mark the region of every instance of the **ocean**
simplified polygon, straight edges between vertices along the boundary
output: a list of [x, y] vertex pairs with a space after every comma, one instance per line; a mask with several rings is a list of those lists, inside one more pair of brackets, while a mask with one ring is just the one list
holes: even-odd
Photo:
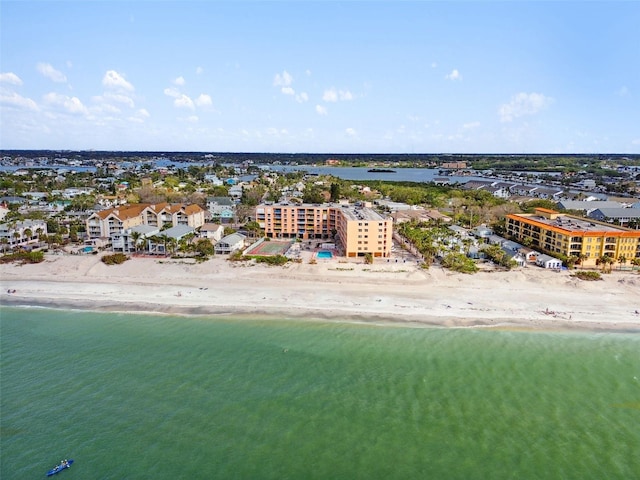
[[0, 476], [3, 480], [45, 478], [45, 473], [63, 458], [75, 459], [74, 466], [56, 476], [67, 479], [603, 479], [640, 478], [640, 336], [632, 334], [504, 331], [480, 329], [447, 329], [279, 319], [161, 316], [4, 307], [0, 309]]

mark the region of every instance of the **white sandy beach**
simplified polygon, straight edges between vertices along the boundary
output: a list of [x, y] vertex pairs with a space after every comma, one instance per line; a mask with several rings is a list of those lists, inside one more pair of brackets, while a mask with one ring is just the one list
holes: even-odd
[[603, 276], [603, 281], [587, 282], [571, 277], [569, 272], [553, 272], [531, 267], [508, 272], [484, 272], [473, 275], [452, 273], [437, 267], [424, 271], [412, 263], [377, 260], [375, 264], [344, 263], [337, 260], [321, 261], [317, 264], [291, 263], [281, 267], [229, 262], [220, 256], [198, 265], [188, 260], [134, 258], [121, 265], [109, 266], [102, 263], [97, 255], [49, 255], [43, 263], [32, 265], [0, 264], [0, 300], [3, 305], [26, 305], [95, 310], [152, 312], [183, 314], [267, 315], [283, 318], [332, 319], [344, 321], [394, 322], [416, 325], [451, 326], [485, 326], [550, 330], [580, 328], [597, 330], [640, 331], [640, 274], [618, 272]]

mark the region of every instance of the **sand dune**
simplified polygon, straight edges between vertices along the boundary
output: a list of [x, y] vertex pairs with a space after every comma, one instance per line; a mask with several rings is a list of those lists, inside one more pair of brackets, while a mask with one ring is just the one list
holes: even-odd
[[134, 258], [121, 265], [107, 266], [94, 255], [50, 255], [44, 263], [33, 265], [0, 265], [0, 301], [5, 305], [32, 305], [99, 310], [138, 311], [184, 314], [266, 315], [283, 318], [332, 319], [344, 321], [397, 322], [418, 325], [456, 326], [488, 326], [512, 328], [557, 329], [583, 328], [628, 331], [640, 331], [640, 276], [633, 273], [614, 272], [598, 282], [587, 282], [571, 277], [569, 272], [553, 272], [531, 267], [509, 272], [484, 272], [473, 275], [455, 274], [437, 267], [425, 271], [412, 263], [397, 263], [380, 260], [372, 265], [331, 261], [291, 263], [283, 267], [272, 267], [250, 263], [232, 263], [221, 257], [198, 264], [185, 260]]

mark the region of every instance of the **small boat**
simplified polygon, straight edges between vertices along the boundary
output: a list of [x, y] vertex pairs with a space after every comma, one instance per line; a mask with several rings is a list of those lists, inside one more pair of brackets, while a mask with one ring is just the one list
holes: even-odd
[[373, 173], [396, 173], [395, 170], [390, 169], [376, 168], [372, 168], [368, 170], [368, 172]]
[[47, 472], [47, 477], [52, 476], [68, 468], [74, 463], [73, 459], [69, 460], [63, 460], [60, 464], [56, 466], [52, 469]]

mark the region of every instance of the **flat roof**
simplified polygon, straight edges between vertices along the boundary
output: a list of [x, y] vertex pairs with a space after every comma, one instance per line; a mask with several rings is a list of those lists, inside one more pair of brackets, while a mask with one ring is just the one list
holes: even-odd
[[385, 221], [384, 217], [370, 208], [366, 207], [343, 206], [339, 209], [347, 219], [357, 221], [357, 220], [370, 221]]
[[535, 223], [542, 224], [557, 230], [563, 230], [568, 233], [575, 232], [593, 233], [602, 232], [625, 232], [628, 230], [612, 225], [604, 224], [600, 222], [596, 222], [567, 215], [560, 215], [554, 219], [550, 219], [544, 216], [536, 214], [511, 214], [507, 216], [530, 221]]

